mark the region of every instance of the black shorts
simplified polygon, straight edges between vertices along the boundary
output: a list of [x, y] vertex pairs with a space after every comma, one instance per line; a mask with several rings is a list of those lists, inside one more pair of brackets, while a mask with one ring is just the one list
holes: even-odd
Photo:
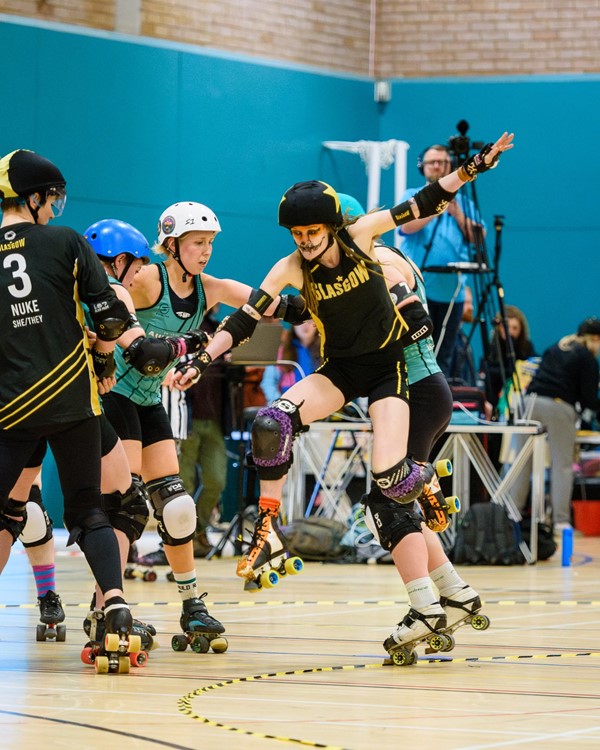
[[396, 397], [408, 402], [408, 382], [402, 344], [398, 342], [375, 352], [351, 358], [326, 359], [324, 364], [315, 371], [326, 377], [343, 393], [346, 403], [360, 397], [367, 397], [370, 404], [387, 397]]
[[110, 392], [102, 397], [102, 402], [105, 414], [121, 440], [129, 440], [141, 442], [143, 448], [165, 440], [173, 440], [173, 434], [169, 418], [163, 405], [142, 406], [137, 404], [121, 394]]
[[[104, 457], [113, 450], [119, 438], [114, 429], [104, 414], [100, 415], [101, 443], [101, 455]], [[41, 466], [47, 450], [47, 443], [46, 439], [41, 439], [33, 454], [28, 461], [25, 468], [33, 468]]]
[[410, 385], [410, 423], [407, 453], [417, 461], [430, 461], [430, 453], [437, 440], [444, 434], [452, 416], [453, 397], [446, 379], [442, 373], [436, 373]]

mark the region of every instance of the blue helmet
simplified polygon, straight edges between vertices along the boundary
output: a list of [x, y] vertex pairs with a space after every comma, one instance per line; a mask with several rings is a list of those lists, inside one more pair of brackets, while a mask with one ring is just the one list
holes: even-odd
[[119, 220], [105, 219], [94, 223], [84, 232], [84, 236], [96, 254], [101, 258], [112, 259], [121, 254], [125, 253], [135, 258], [142, 258], [146, 264], [150, 259], [150, 250], [148, 242], [142, 233], [130, 224]]
[[355, 218], [366, 213], [364, 209], [357, 199], [350, 195], [341, 193], [337, 193], [340, 201], [342, 215], [346, 218], [350, 219]]

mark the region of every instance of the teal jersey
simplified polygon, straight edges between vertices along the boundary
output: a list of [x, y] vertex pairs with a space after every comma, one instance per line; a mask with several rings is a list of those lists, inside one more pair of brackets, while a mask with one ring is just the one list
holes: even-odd
[[[432, 336], [427, 336], [404, 348], [404, 353], [407, 369], [409, 386], [429, 376], [442, 371], [436, 360], [434, 349], [434, 342]], [[416, 282], [412, 291], [416, 294], [426, 310], [428, 309], [425, 286], [418, 269], [414, 262], [401, 251], [396, 248], [390, 247], [412, 266]]]
[[[147, 336], [165, 338], [199, 328], [206, 311], [206, 299], [200, 275], [194, 277], [197, 305], [195, 311], [184, 318], [177, 315], [173, 305], [173, 293], [169, 286], [167, 271], [162, 261], [158, 265], [161, 287], [161, 293], [156, 303], [150, 307], [136, 310], [137, 317]], [[124, 361], [121, 347], [117, 346], [115, 350], [115, 359], [117, 366], [117, 385], [111, 390], [128, 398], [138, 405], [145, 406], [161, 404], [161, 385], [166, 375], [176, 364], [177, 360], [164, 369], [159, 377], [146, 377]]]

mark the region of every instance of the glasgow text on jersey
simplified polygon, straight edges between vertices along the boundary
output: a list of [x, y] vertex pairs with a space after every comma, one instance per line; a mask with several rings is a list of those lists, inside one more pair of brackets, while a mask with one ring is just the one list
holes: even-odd
[[0, 243], [0, 252], [9, 251], [21, 248], [25, 246], [26, 238], [21, 238], [14, 241], [4, 243]]

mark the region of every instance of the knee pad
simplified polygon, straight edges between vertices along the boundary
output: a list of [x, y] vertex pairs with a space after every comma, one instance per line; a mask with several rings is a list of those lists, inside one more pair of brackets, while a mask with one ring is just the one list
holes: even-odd
[[40, 489], [37, 485], [33, 485], [30, 490], [29, 497], [27, 504], [27, 521], [22, 533], [19, 538], [24, 547], [32, 547], [41, 546], [52, 539], [53, 531], [53, 526], [43, 503]]
[[181, 479], [177, 474], [148, 482], [147, 487], [151, 503], [154, 509], [154, 516], [158, 523], [158, 533], [166, 544], [173, 546], [179, 546], [188, 542], [194, 537], [197, 521], [195, 503], [185, 489]]
[[362, 502], [365, 509], [365, 519], [367, 526], [383, 548], [391, 552], [402, 539], [412, 533], [421, 533], [421, 519], [410, 505], [401, 505], [381, 493], [377, 487], [373, 487], [368, 495], [364, 496]]
[[[9, 498], [0, 512], [0, 531], [7, 530], [13, 538], [13, 544], [20, 536], [26, 524], [27, 516], [26, 503]], [[22, 520], [16, 520], [9, 516], [19, 516]]]
[[373, 472], [372, 476], [375, 483], [385, 496], [401, 504], [410, 504], [423, 492], [423, 479], [420, 465], [409, 458], [405, 457], [393, 467], [383, 472], [377, 473]]
[[147, 523], [149, 516], [149, 511], [146, 499], [145, 485], [139, 476], [132, 474], [132, 483], [129, 489], [124, 493], [116, 492], [104, 495], [104, 506], [112, 526], [124, 533], [132, 544], [139, 539]]
[[252, 452], [253, 462], [257, 468], [260, 480], [274, 480], [283, 477], [288, 472], [293, 460], [292, 449], [294, 436], [308, 429], [302, 425], [298, 407], [287, 399], [276, 399], [271, 406], [260, 408], [252, 425]]
[[101, 496], [99, 491], [86, 489], [81, 491], [73, 498], [69, 500], [65, 499], [66, 505], [63, 518], [65, 527], [69, 532], [67, 546], [77, 542], [81, 548], [84, 543], [86, 534], [102, 528], [112, 528], [108, 515], [101, 506]]

